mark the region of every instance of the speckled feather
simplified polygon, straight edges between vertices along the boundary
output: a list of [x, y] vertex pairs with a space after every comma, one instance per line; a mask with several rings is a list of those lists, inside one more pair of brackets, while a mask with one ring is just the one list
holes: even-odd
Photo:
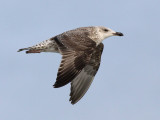
[[101, 57], [103, 50], [104, 45], [101, 42], [96, 48], [92, 55], [90, 60], [88, 64], [84, 67], [80, 74], [74, 79], [72, 80], [71, 85], [70, 100], [72, 104], [74, 104], [78, 102], [84, 95], [87, 91], [91, 84], [98, 70], [100, 65]]
[[54, 86], [56, 88], [61, 87], [71, 82], [71, 86], [70, 99], [71, 103], [74, 104], [78, 102], [84, 95], [87, 91], [91, 84], [99, 68], [100, 63], [101, 59], [101, 55], [103, 50], [103, 44], [101, 43], [105, 38], [116, 35], [119, 36], [123, 36], [123, 34], [119, 32], [116, 32], [108, 28], [104, 27], [92, 26], [94, 27], [83, 27], [68, 31], [51, 38], [36, 45], [31, 47], [19, 49], [18, 52], [25, 50], [26, 50], [26, 53], [34, 53], [49, 52], [53, 52], [60, 53], [62, 56], [62, 60], [57, 74], [57, 78], [55, 83]]

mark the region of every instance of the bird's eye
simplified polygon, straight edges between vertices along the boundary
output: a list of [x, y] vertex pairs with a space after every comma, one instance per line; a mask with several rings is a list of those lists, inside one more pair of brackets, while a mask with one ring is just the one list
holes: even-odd
[[106, 32], [110, 31], [108, 29], [104, 29], [105, 33]]

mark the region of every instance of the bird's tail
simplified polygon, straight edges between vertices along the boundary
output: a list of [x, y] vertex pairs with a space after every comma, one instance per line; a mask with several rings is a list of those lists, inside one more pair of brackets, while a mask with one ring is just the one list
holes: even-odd
[[[26, 53], [33, 53], [48, 52], [59, 52], [55, 49], [58, 49], [56, 45], [52, 39], [48, 39], [48, 40], [43, 41], [40, 43], [30, 47], [19, 49], [18, 52], [26, 50]], [[49, 49], [52, 48], [51, 50]]]
[[20, 49], [16, 52], [20, 52], [24, 50], [29, 50], [29, 48], [22, 48]]
[[17, 52], [20, 52], [26, 50], [27, 55], [29, 53], [40, 53], [41, 51], [40, 50], [29, 47], [27, 48], [23, 48], [18, 50]]

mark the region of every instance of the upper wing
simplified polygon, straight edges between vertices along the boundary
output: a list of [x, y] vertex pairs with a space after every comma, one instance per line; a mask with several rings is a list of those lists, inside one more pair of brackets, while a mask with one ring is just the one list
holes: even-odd
[[92, 55], [90, 62], [86, 65], [77, 77], [73, 80], [72, 79], [71, 86], [71, 90], [70, 97], [71, 95], [70, 100], [73, 105], [74, 104], [78, 102], [84, 95], [87, 91], [91, 84], [93, 80], [95, 75], [97, 72], [98, 71], [101, 59], [101, 55], [103, 50], [103, 45], [102, 43], [98, 46], [97, 47], [95, 51]]
[[[66, 38], [60, 37], [62, 38], [55, 37], [54, 39], [62, 55], [62, 59], [58, 72], [56, 81], [54, 85], [55, 88], [61, 87], [72, 81], [81, 71], [86, 65], [88, 63], [95, 48], [96, 45], [91, 39], [92, 47], [88, 45], [88, 46], [84, 44], [76, 45], [71, 46], [71, 43], [75, 44], [76, 42], [73, 41], [72, 38], [68, 39], [65, 37]], [[88, 39], [90, 38], [85, 38]], [[67, 43], [66, 41], [67, 39]]]

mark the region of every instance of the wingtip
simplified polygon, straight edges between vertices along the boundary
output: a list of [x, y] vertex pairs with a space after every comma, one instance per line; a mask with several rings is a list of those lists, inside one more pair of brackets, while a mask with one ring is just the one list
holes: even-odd
[[66, 83], [64, 84], [65, 83], [61, 84], [63, 83], [58, 83], [57, 80], [53, 86], [54, 88], [58, 88], [62, 87], [66, 85]]
[[16, 52], [21, 52], [23, 50], [21, 49], [20, 49]]
[[74, 105], [76, 104], [71, 102], [72, 105]]
[[53, 88], [56, 88], [54, 83]]
[[59, 86], [55, 83], [53, 86], [53, 88], [59, 88], [61, 86]]
[[76, 104], [72, 101], [71, 97], [69, 100], [72, 105]]
[[72, 101], [74, 100], [69, 100], [73, 106], [74, 105], [78, 102]]
[[73, 98], [71, 96], [69, 100], [73, 106], [75, 104], [79, 101], [77, 101], [73, 100]]
[[16, 52], [20, 52], [24, 50], [28, 50], [28, 48], [22, 48], [20, 49]]
[[[20, 49], [16, 52], [21, 52], [22, 51], [26, 49]], [[30, 52], [26, 51], [26, 55], [27, 54]]]

